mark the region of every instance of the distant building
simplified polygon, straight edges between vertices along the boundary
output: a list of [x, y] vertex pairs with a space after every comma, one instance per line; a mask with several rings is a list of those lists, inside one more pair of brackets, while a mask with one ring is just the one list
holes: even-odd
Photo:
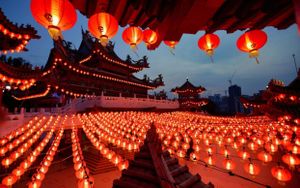
[[240, 87], [236, 85], [233, 85], [228, 88], [229, 94], [228, 104], [229, 108], [229, 113], [231, 114], [244, 113], [243, 107], [240, 101], [241, 93], [241, 87]]

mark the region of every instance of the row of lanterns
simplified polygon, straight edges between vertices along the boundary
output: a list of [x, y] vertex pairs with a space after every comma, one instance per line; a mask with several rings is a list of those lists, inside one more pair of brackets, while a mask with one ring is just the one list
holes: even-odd
[[[299, 156], [300, 152], [300, 129], [295, 126], [288, 125], [282, 122], [274, 122], [264, 116], [235, 118], [225, 117], [215, 117], [184, 112], [178, 112], [157, 114], [150, 112], [101, 112], [95, 113], [73, 115], [71, 118], [72, 132], [71, 137], [75, 174], [78, 179], [78, 187], [91, 187], [94, 179], [90, 176], [84, 160], [77, 133], [78, 131], [74, 124], [75, 119], [78, 119], [83, 130], [91, 142], [99, 151], [102, 155], [114, 164], [121, 170], [128, 168], [128, 161], [114, 151], [109, 149], [107, 145], [112, 144], [120, 148], [130, 151], [138, 151], [143, 142], [146, 133], [152, 123], [156, 126], [157, 133], [162, 141], [162, 146], [164, 150], [168, 150], [171, 154], [181, 158], [185, 158], [190, 148], [194, 150], [187, 156], [193, 161], [205, 162], [206, 165], [216, 165], [216, 156], [223, 156], [222, 165], [224, 170], [233, 171], [238, 167], [238, 163], [233, 158], [238, 158], [245, 163], [241, 166], [246, 172], [252, 176], [256, 176], [260, 174], [260, 167], [257, 161], [261, 161], [264, 164], [278, 164], [271, 168], [270, 172], [278, 181], [283, 182], [288, 181], [292, 179], [292, 172], [300, 162]], [[0, 140], [1, 148], [5, 148], [10, 152], [12, 147], [17, 149], [2, 160], [2, 165], [7, 168], [29, 148], [41, 135], [48, 126], [50, 129], [46, 136], [21, 164], [2, 180], [2, 184], [9, 186], [15, 184], [18, 180], [35, 161], [52, 137], [61, 118], [59, 115], [53, 123], [53, 116], [47, 120], [45, 117], [36, 117], [27, 124], [12, 132]], [[69, 116], [65, 116], [62, 123], [62, 128], [60, 128], [53, 142], [33, 177], [29, 187], [40, 187], [56, 152], [63, 133], [64, 125]], [[7, 154], [5, 151], [2, 156]], [[275, 161], [278, 157], [278, 163]], [[32, 134], [37, 131], [35, 135]]]
[[100, 138], [96, 136], [95, 137], [96, 129], [97, 129], [86, 115], [85, 114], [81, 117], [78, 117], [82, 123], [82, 127], [85, 133], [93, 145], [99, 150], [101, 154], [115, 165], [117, 166], [119, 170], [123, 170], [128, 168], [129, 164], [128, 160], [123, 159], [122, 156], [121, 156], [108, 148], [104, 143], [102, 143]]
[[89, 170], [84, 160], [83, 154], [79, 143], [78, 132], [77, 128], [75, 128], [73, 118], [75, 117], [73, 116], [71, 122], [72, 120], [72, 125], [73, 125], [71, 137], [72, 141], [72, 151], [75, 174], [78, 180], [78, 184], [77, 182], [79, 188], [92, 188], [93, 186], [93, 177], [89, 175]]
[[[71, 28], [76, 24], [77, 17], [75, 9], [71, 3], [67, 0], [56, 1], [52, 0], [46, 0], [42, 1], [38, 0], [31, 0], [31, 11], [33, 16], [36, 21], [48, 29], [50, 36], [55, 40], [62, 37], [60, 32]], [[101, 44], [105, 46], [109, 40], [115, 36], [118, 30], [118, 21], [111, 15], [104, 12], [100, 12], [91, 16], [88, 21], [88, 27], [93, 36], [99, 39]], [[242, 51], [248, 53], [250, 58], [255, 58], [257, 63], [259, 62], [257, 58], [259, 54], [259, 49], [263, 47], [267, 41], [267, 37], [266, 33], [260, 30], [250, 30], [238, 38], [237, 43], [237, 47]], [[136, 46], [143, 41], [144, 41], [147, 47], [151, 46], [157, 42], [159, 37], [157, 32], [150, 29], [147, 29], [143, 31], [138, 27], [134, 26], [130, 26], [123, 31], [122, 36], [124, 42], [128, 44], [132, 49], [136, 49]], [[220, 45], [220, 38], [215, 34], [208, 33], [201, 37], [198, 42], [199, 48], [204, 51], [210, 57], [214, 54], [214, 50]], [[164, 43], [172, 49], [174, 49], [176, 45], [179, 41], [164, 41]]]
[[[56, 123], [59, 121], [60, 117], [58, 116], [56, 120], [50, 130], [43, 139], [38, 145], [27, 157], [24, 161], [20, 163], [20, 165], [13, 170], [12, 173], [2, 179], [2, 184], [10, 187], [17, 182], [20, 178], [32, 165], [36, 160], [37, 158], [41, 153], [52, 137], [55, 130]], [[37, 140], [45, 130], [45, 129], [48, 125], [46, 124], [45, 126], [38, 131], [34, 137], [37, 135], [37, 138], [33, 138], [29, 140], [29, 147], [31, 146], [30, 143], [31, 144], [30, 140], [33, 140], [33, 143], [37, 141]], [[29, 150], [28, 149], [27, 147], [25, 151]], [[5, 166], [6, 168], [9, 166]]]
[[[215, 165], [215, 163], [213, 155], [224, 155], [223, 165], [224, 169], [232, 171], [237, 166], [230, 158], [230, 153], [229, 146], [236, 150], [239, 158], [243, 160], [250, 159], [244, 166], [244, 170], [251, 175], [258, 175], [261, 169], [257, 164], [253, 163], [253, 159], [268, 163], [272, 161], [272, 157], [279, 149], [282, 162], [288, 165], [291, 169], [300, 164], [299, 153], [299, 139], [298, 135], [294, 140], [291, 140], [291, 134], [299, 135], [299, 131], [297, 127], [272, 122], [266, 118], [252, 122], [256, 119], [247, 118], [233, 119], [227, 118], [231, 124], [226, 125], [226, 119], [206, 116], [186, 114], [187, 113], [175, 113], [171, 115], [164, 115], [157, 120], [158, 127], [157, 128], [164, 145], [163, 148], [168, 150], [170, 153], [180, 157], [185, 157], [188, 149], [192, 147], [194, 151], [190, 155], [191, 160], [201, 161], [200, 153], [201, 147], [208, 156], [202, 159], [209, 165]], [[271, 174], [280, 181], [287, 181], [291, 180], [292, 176], [291, 172], [280, 163], [276, 166], [272, 167]], [[262, 151], [257, 153], [257, 159], [249, 157], [252, 155], [246, 149], [246, 145], [251, 152], [256, 153], [262, 147]], [[278, 138], [279, 133], [283, 139]], [[190, 146], [191, 139], [193, 144]], [[217, 152], [218, 146], [220, 150]]]

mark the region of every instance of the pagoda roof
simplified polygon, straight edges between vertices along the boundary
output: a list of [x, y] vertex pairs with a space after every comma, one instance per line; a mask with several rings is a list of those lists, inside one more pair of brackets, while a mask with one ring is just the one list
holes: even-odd
[[300, 69], [299, 69], [297, 77], [288, 85], [286, 86], [280, 81], [272, 79], [269, 83], [268, 85], [268, 89], [273, 92], [279, 93], [288, 94], [299, 96], [300, 96]]
[[9, 52], [22, 51], [28, 51], [25, 47], [29, 41], [29, 40], [34, 39], [39, 39], [40, 37], [37, 33], [37, 32], [32, 26], [28, 25], [24, 26], [23, 24], [19, 26], [18, 25], [11, 22], [4, 14], [1, 8], [0, 9], [0, 42], [1, 40], [0, 47], [0, 51], [1, 51], [5, 53]]
[[195, 175], [191, 174], [187, 166], [180, 166], [177, 159], [171, 157], [168, 151], [162, 151], [161, 142], [159, 138], [154, 125], [151, 125], [151, 128], [148, 130], [146, 138], [142, 147], [141, 147], [139, 152], [135, 154], [133, 161], [130, 161], [128, 169], [122, 171], [122, 176], [118, 179], [114, 180], [113, 185], [114, 188], [125, 188], [129, 187], [133, 188], [137, 188], [141, 187], [146, 188], [158, 188], [162, 187], [167, 188], [183, 187], [188, 188], [188, 187], [199, 188], [211, 188], [214, 186], [210, 183], [206, 185], [202, 182], [199, 174]]
[[186, 93], [190, 92], [195, 93], [201, 93], [206, 90], [204, 87], [200, 86], [194, 86], [187, 78], [186, 81], [182, 86], [178, 87], [172, 89], [171, 91], [177, 93]]
[[[82, 40], [79, 48], [77, 52], [76, 53], [79, 58], [80, 56], [80, 63], [84, 63], [89, 61], [82, 61], [82, 59], [87, 59], [85, 58], [90, 57], [98, 55], [97, 59], [101, 58], [102, 61], [106, 61], [110, 64], [114, 64], [122, 69], [127, 69], [131, 72], [137, 72], [143, 69], [144, 68], [149, 68], [149, 65], [147, 61], [147, 57], [145, 55], [142, 59], [135, 61], [130, 58], [130, 56], [125, 60], [123, 60], [115, 53], [114, 48], [115, 43], [114, 45], [111, 41], [105, 47], [100, 44], [97, 39], [91, 36], [88, 31], [83, 31], [82, 29]], [[84, 56], [84, 58], [81, 57]]]
[[237, 30], [254, 29], [262, 29], [267, 26], [272, 26], [278, 29], [285, 29], [295, 23], [295, 14], [293, 0], [253, 0], [249, 1], [241, 0], [217, 0], [213, 1], [201, 0], [189, 0], [189, 4], [184, 1], [160, 0], [155, 1], [146, 0], [142, 1], [116, 0], [107, 1], [87, 0], [70, 0], [76, 9], [89, 18], [94, 14], [103, 11], [111, 14], [116, 18], [120, 26], [124, 27], [128, 25], [132, 25], [139, 26], [144, 29], [148, 27], [158, 32], [158, 42], [151, 47], [154, 49], [164, 40], [170, 40], [179, 41], [183, 34], [195, 34], [200, 30], [209, 32], [213, 32], [217, 30], [224, 30], [231, 34]]

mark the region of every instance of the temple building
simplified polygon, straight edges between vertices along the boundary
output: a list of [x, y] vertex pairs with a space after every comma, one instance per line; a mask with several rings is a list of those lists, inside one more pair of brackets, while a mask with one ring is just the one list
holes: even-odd
[[178, 94], [178, 100], [180, 104], [180, 108], [184, 110], [192, 111], [196, 111], [201, 109], [200, 108], [208, 103], [208, 99], [201, 98], [200, 95], [200, 94], [206, 90], [204, 87], [200, 86], [195, 86], [187, 79], [185, 83], [182, 86], [173, 88], [171, 91], [172, 92]]
[[272, 79], [268, 84], [266, 90], [263, 91], [262, 94], [251, 100], [247, 100], [246, 98], [241, 97], [241, 102], [243, 103], [244, 107], [249, 108], [249, 107], [253, 108], [256, 113], [262, 113], [267, 115], [274, 119], [282, 120], [287, 121], [291, 123], [300, 124], [299, 116], [300, 118], [300, 105], [299, 100], [300, 102], [300, 70], [299, 68], [297, 77], [288, 85], [286, 87], [282, 81]]
[[20, 88], [13, 92], [13, 98], [19, 101], [36, 98], [41, 98], [28, 103], [32, 106], [38, 103], [42, 106], [55, 106], [62, 101], [56, 97], [52, 97], [52, 93], [57, 93], [72, 97], [78, 97], [99, 96], [103, 95], [108, 96], [117, 96], [130, 97], [147, 98], [148, 91], [164, 85], [161, 74], [158, 78], [151, 80], [146, 76], [142, 79], [137, 78], [133, 74], [149, 67], [148, 60], [146, 56], [137, 61], [132, 60], [129, 55], [125, 61], [121, 59], [114, 53], [114, 44], [109, 43], [105, 48], [87, 32], [82, 31], [82, 41], [78, 50], [72, 48], [70, 43], [62, 40], [54, 41], [54, 46], [49, 55], [48, 60], [43, 70], [35, 70], [25, 71], [11, 66], [7, 64], [0, 64], [0, 70], [4, 76], [9, 75], [13, 78], [21, 78], [25, 80], [32, 80], [36, 81], [34, 86], [27, 90], [21, 86], [21, 82], [15, 85]]

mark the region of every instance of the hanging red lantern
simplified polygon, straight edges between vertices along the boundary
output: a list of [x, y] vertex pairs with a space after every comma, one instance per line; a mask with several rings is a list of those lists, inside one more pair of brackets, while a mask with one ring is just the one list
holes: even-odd
[[223, 164], [224, 168], [231, 171], [232, 170], [235, 168], [235, 164], [231, 159], [230, 160], [228, 156], [224, 159]]
[[148, 49], [149, 49], [149, 47], [157, 42], [158, 37], [156, 32], [150, 29], [147, 29], [143, 31], [143, 40], [145, 43]]
[[171, 50], [175, 49], [175, 47], [178, 43], [178, 41], [163, 41]]
[[296, 166], [294, 165], [298, 165], [300, 164], [300, 160], [296, 155], [288, 153], [289, 154], [284, 154], [286, 155], [282, 156], [282, 161], [292, 167]]
[[67, 30], [71, 28], [75, 25], [77, 18], [76, 12], [72, 4], [67, 0], [59, 0], [61, 1], [53, 0], [31, 0], [31, 11], [34, 18], [37, 22], [47, 28], [50, 35], [54, 40], [57, 40], [58, 38], [62, 38], [61, 31]]
[[[215, 34], [204, 34], [198, 41], [198, 46], [201, 50], [205, 51], [205, 52], [209, 57], [212, 57], [214, 53], [214, 49], [215, 49], [219, 46], [220, 42], [220, 41], [219, 37]], [[212, 63], [213, 61], [213, 59], [211, 58]]]
[[266, 163], [272, 161], [272, 156], [268, 153], [265, 151], [261, 151], [260, 154], [259, 152], [257, 156], [259, 160], [265, 162]]
[[278, 166], [272, 168], [271, 171], [272, 176], [276, 178], [277, 180], [285, 182], [286, 181], [287, 181], [291, 180], [292, 176], [292, 175], [289, 170], [286, 169], [282, 166], [278, 165]]
[[141, 29], [137, 27], [131, 26], [133, 27], [130, 27], [126, 28], [123, 32], [122, 37], [125, 43], [129, 44], [132, 49], [136, 49], [136, 45], [138, 45], [143, 39], [143, 33]]
[[100, 13], [95, 14], [89, 18], [88, 22], [88, 26], [89, 30], [93, 36], [99, 39], [101, 44], [104, 46], [106, 46], [109, 39], [113, 38], [116, 34], [118, 30], [118, 21], [111, 15], [107, 13], [102, 12]]
[[244, 165], [244, 170], [251, 175], [258, 175], [260, 171], [260, 170], [259, 166], [255, 164], [250, 161]]
[[93, 186], [94, 184], [94, 178], [90, 176], [89, 178], [85, 178], [78, 181], [78, 188], [91, 188], [95, 186]]
[[257, 63], [259, 63], [258, 59], [257, 58], [259, 55], [259, 49], [263, 47], [267, 41], [267, 35], [264, 31], [258, 30], [253, 30], [246, 32], [242, 35], [241, 35], [237, 41], [237, 46], [241, 51], [246, 52], [248, 53], [250, 58], [255, 58]]
[[216, 164], [215, 163], [215, 160], [213, 158], [211, 154], [209, 154], [208, 157], [207, 156], [204, 160], [207, 164], [212, 165]]
[[10, 187], [16, 182], [18, 178], [14, 175], [10, 175], [6, 176], [4, 179], [3, 177], [2, 184], [7, 186]]

